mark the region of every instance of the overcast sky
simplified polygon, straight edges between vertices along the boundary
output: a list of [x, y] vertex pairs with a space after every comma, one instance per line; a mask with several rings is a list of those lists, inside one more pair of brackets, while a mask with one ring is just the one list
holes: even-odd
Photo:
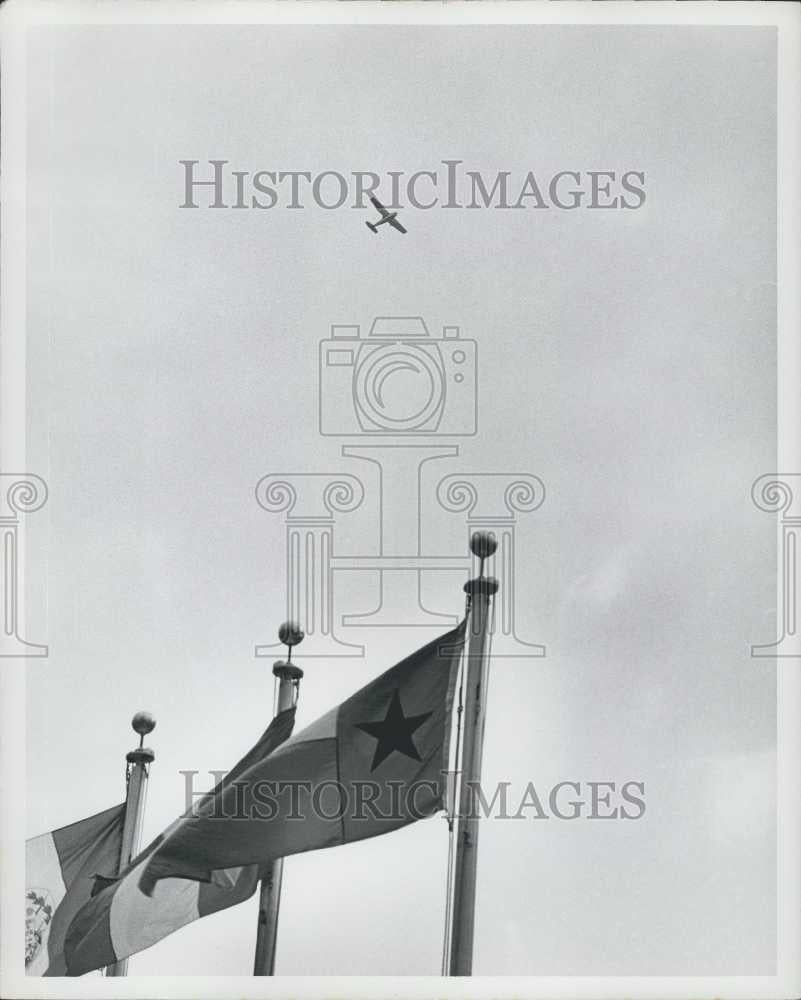
[[[158, 718], [143, 838], [152, 838], [183, 809], [183, 770], [229, 768], [264, 729], [273, 707], [270, 662], [252, 656], [285, 616], [284, 520], [257, 507], [253, 486], [266, 472], [352, 472], [365, 480], [365, 507], [338, 520], [338, 554], [378, 552], [376, 480], [367, 465], [341, 455], [342, 439], [318, 434], [317, 346], [334, 323], [369, 325], [376, 315], [423, 315], [434, 337], [448, 324], [478, 343], [479, 432], [426, 468], [423, 550], [463, 552], [464, 516], [436, 514], [431, 497], [439, 477], [451, 472], [536, 473], [547, 487], [544, 507], [517, 522], [517, 634], [547, 647], [546, 659], [497, 659], [493, 665], [483, 776], [547, 793], [557, 781], [645, 781], [646, 815], [638, 821], [488, 820], [481, 832], [475, 972], [487, 974], [771, 974], [775, 955], [775, 691], [773, 662], [749, 658], [749, 645], [776, 639], [774, 522], [750, 503], [751, 481], [775, 468], [775, 32], [756, 28], [166, 28], [124, 27], [39, 29], [28, 51], [28, 468], [48, 480], [50, 500], [27, 520], [29, 636], [50, 643], [50, 658], [28, 669], [28, 835], [63, 825], [120, 801], [133, 711], [146, 707]], [[445, 823], [436, 817], [380, 839], [290, 859], [286, 864], [277, 971], [286, 974], [438, 974], [444, 904]], [[435, 170], [444, 157], [491, 175], [603, 170], [646, 172], [647, 203], [637, 211], [403, 211], [409, 234], [367, 232], [363, 210], [184, 210], [181, 160], [214, 158], [241, 170]], [[130, 974], [251, 974], [256, 900], [191, 925], [130, 961]], [[365, 644], [365, 658], [307, 661], [297, 723], [305, 725], [436, 632], [427, 628], [339, 628], [343, 640]], [[336, 573], [336, 615], [368, 612], [378, 599], [374, 574]], [[425, 601], [439, 612], [461, 612], [463, 573], [426, 578]]]

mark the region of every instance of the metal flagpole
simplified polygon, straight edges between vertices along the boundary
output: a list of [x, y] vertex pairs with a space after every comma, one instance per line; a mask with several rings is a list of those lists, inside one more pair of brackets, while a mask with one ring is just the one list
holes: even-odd
[[464, 589], [470, 600], [467, 658], [465, 668], [464, 732], [462, 746], [462, 771], [460, 787], [452, 911], [452, 928], [449, 973], [455, 976], [470, 976], [472, 971], [479, 817], [476, 805], [475, 790], [480, 783], [486, 706], [486, 697], [491, 635], [491, 597], [499, 590], [496, 578], [484, 576], [484, 562], [497, 548], [496, 538], [489, 532], [476, 532], [471, 537], [470, 548], [479, 561], [479, 575], [465, 584]]
[[[119, 865], [119, 874], [125, 869], [138, 850], [140, 837], [148, 775], [148, 767], [155, 759], [154, 751], [143, 746], [144, 736], [155, 728], [156, 722], [149, 712], [140, 711], [134, 715], [131, 724], [134, 731], [140, 735], [139, 747], [127, 753], [126, 758], [126, 805]], [[127, 976], [128, 959], [123, 959], [106, 968], [106, 976]]]
[[[254, 961], [254, 976], [272, 976], [274, 972], [283, 865], [283, 859], [277, 859], [264, 868], [260, 885], [256, 947]], [[305, 634], [295, 622], [284, 622], [279, 629], [279, 640], [288, 646], [288, 653], [286, 661], [277, 660], [273, 667], [273, 673], [278, 679], [278, 694], [276, 715], [296, 704], [300, 680], [303, 676], [303, 670], [291, 662], [292, 648], [303, 640]]]

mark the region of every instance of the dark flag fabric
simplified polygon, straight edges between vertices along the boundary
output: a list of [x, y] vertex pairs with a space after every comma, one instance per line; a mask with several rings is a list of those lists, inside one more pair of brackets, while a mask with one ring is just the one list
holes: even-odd
[[155, 891], [146, 896], [139, 888], [139, 880], [151, 857], [178, 832], [194, 811], [208, 807], [214, 811], [227, 786], [272, 752], [291, 735], [296, 711], [294, 707], [278, 714], [260, 739], [211, 792], [202, 797], [192, 810], [176, 821], [136, 857], [119, 876], [112, 878], [97, 878], [91, 897], [73, 919], [67, 934], [65, 946], [66, 975], [76, 976], [112, 964], [146, 948], [196, 919], [240, 903], [252, 896], [258, 885], [259, 873], [257, 866], [233, 866], [214, 872], [208, 883], [180, 878], [167, 878], [161, 881]]
[[111, 875], [118, 871], [121, 852], [125, 807], [123, 803], [90, 817], [26, 841], [26, 947], [25, 960], [26, 974], [34, 976], [62, 976], [66, 974], [64, 955], [65, 935], [73, 917], [90, 898], [96, 875]]
[[263, 864], [279, 857], [373, 837], [429, 815], [442, 808], [449, 742], [452, 700], [465, 631], [464, 623], [413, 653], [281, 746], [272, 756], [242, 774], [238, 785], [226, 788], [215, 812], [211, 803], [200, 809], [153, 855], [144, 872], [139, 886], [148, 893], [165, 877], [178, 875], [201, 880], [209, 879], [213, 870], [239, 864]]
[[118, 958], [142, 949], [175, 928], [171, 926], [155, 937], [153, 926], [147, 926], [154, 903], [178, 887], [192, 898], [191, 906], [237, 869], [258, 870], [276, 858], [380, 835], [432, 814], [444, 806], [453, 696], [465, 632], [465, 623], [413, 653], [265, 757], [237, 775], [178, 822], [146, 856], [141, 854], [119, 891], [110, 887], [89, 903], [74, 922], [66, 943], [69, 974], [80, 974], [106, 963], [109, 939]]

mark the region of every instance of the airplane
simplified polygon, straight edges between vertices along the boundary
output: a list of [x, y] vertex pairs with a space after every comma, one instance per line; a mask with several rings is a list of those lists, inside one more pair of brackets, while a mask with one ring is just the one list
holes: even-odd
[[381, 214], [381, 219], [375, 223], [367, 221], [366, 224], [373, 233], [377, 233], [377, 228], [385, 223], [389, 223], [393, 228], [404, 234], [408, 232], [397, 220], [397, 212], [390, 212], [383, 206], [377, 198], [370, 196], [370, 200], [375, 207]]

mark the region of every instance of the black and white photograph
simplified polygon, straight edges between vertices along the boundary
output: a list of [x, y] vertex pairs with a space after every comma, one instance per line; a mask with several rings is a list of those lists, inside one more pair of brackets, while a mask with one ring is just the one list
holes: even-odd
[[0, 530], [3, 560], [0, 644], [0, 995], [27, 998], [494, 997], [779, 1000], [801, 996], [801, 63], [801, 7], [782, 3], [295, 2], [10, 2], [0, 8]]

